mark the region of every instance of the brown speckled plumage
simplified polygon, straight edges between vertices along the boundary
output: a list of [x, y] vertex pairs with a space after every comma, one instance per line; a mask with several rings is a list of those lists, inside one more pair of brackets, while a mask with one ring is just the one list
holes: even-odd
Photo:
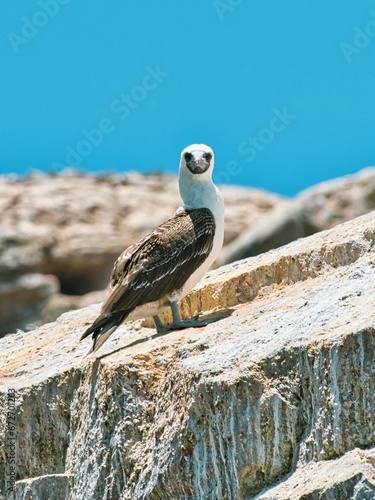
[[188, 210], [181, 210], [147, 236], [135, 244], [127, 248], [116, 261], [111, 277], [111, 293], [102, 306], [101, 314], [82, 336], [82, 339], [93, 333], [94, 337], [100, 335], [110, 328], [117, 326], [136, 308], [145, 304], [157, 301], [183, 287], [189, 277], [207, 258], [212, 248], [215, 230], [215, 220], [210, 210], [206, 208]]

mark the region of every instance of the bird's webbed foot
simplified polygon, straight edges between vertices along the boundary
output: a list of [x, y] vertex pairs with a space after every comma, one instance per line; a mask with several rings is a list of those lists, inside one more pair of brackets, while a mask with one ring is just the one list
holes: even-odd
[[172, 302], [171, 306], [173, 317], [173, 322], [169, 324], [164, 325], [161, 321], [157, 315], [153, 317], [156, 328], [158, 333], [165, 333], [171, 331], [179, 330], [179, 329], [204, 327], [204, 326], [222, 319], [222, 316], [207, 318], [198, 320], [199, 314], [196, 315], [189, 319], [185, 320], [181, 320], [176, 302]]

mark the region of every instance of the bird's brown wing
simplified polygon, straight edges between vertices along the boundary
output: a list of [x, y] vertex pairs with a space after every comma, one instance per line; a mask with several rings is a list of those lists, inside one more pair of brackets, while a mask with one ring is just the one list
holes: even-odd
[[159, 300], [166, 295], [180, 289], [191, 275], [207, 258], [212, 248], [215, 230], [215, 223], [214, 218], [210, 210], [205, 208], [181, 211], [139, 242], [125, 250], [115, 263], [111, 278], [111, 285], [112, 291], [102, 307], [102, 313], [111, 313], [124, 310], [131, 310], [141, 305]]

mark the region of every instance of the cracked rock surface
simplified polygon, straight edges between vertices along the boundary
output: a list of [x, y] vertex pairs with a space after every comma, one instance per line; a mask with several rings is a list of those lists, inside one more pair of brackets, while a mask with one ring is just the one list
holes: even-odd
[[264, 254], [212, 270], [181, 304], [182, 317], [192, 314], [223, 314], [223, 319], [206, 327], [158, 335], [143, 322], [126, 323], [113, 334], [96, 356], [83, 359], [91, 340], [79, 342], [80, 335], [97, 314], [100, 304], [63, 314], [58, 320], [30, 332], [22, 332], [0, 339], [1, 436], [0, 441], [0, 488], [6, 498], [4, 479], [8, 471], [5, 420], [8, 388], [16, 389], [16, 498], [55, 498], [49, 492], [58, 490], [60, 499], [219, 499], [274, 500], [338, 499], [369, 500], [375, 498], [375, 225], [374, 212]]

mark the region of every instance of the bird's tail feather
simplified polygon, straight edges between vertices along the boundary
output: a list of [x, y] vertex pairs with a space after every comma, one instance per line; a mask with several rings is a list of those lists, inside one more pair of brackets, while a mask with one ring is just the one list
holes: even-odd
[[108, 313], [99, 315], [97, 319], [93, 323], [83, 334], [80, 340], [82, 340], [88, 336], [92, 333], [93, 340], [93, 344], [91, 348], [85, 357], [93, 352], [97, 351], [104, 343], [108, 338], [126, 318], [129, 315], [130, 311], [120, 311], [115, 313]]

